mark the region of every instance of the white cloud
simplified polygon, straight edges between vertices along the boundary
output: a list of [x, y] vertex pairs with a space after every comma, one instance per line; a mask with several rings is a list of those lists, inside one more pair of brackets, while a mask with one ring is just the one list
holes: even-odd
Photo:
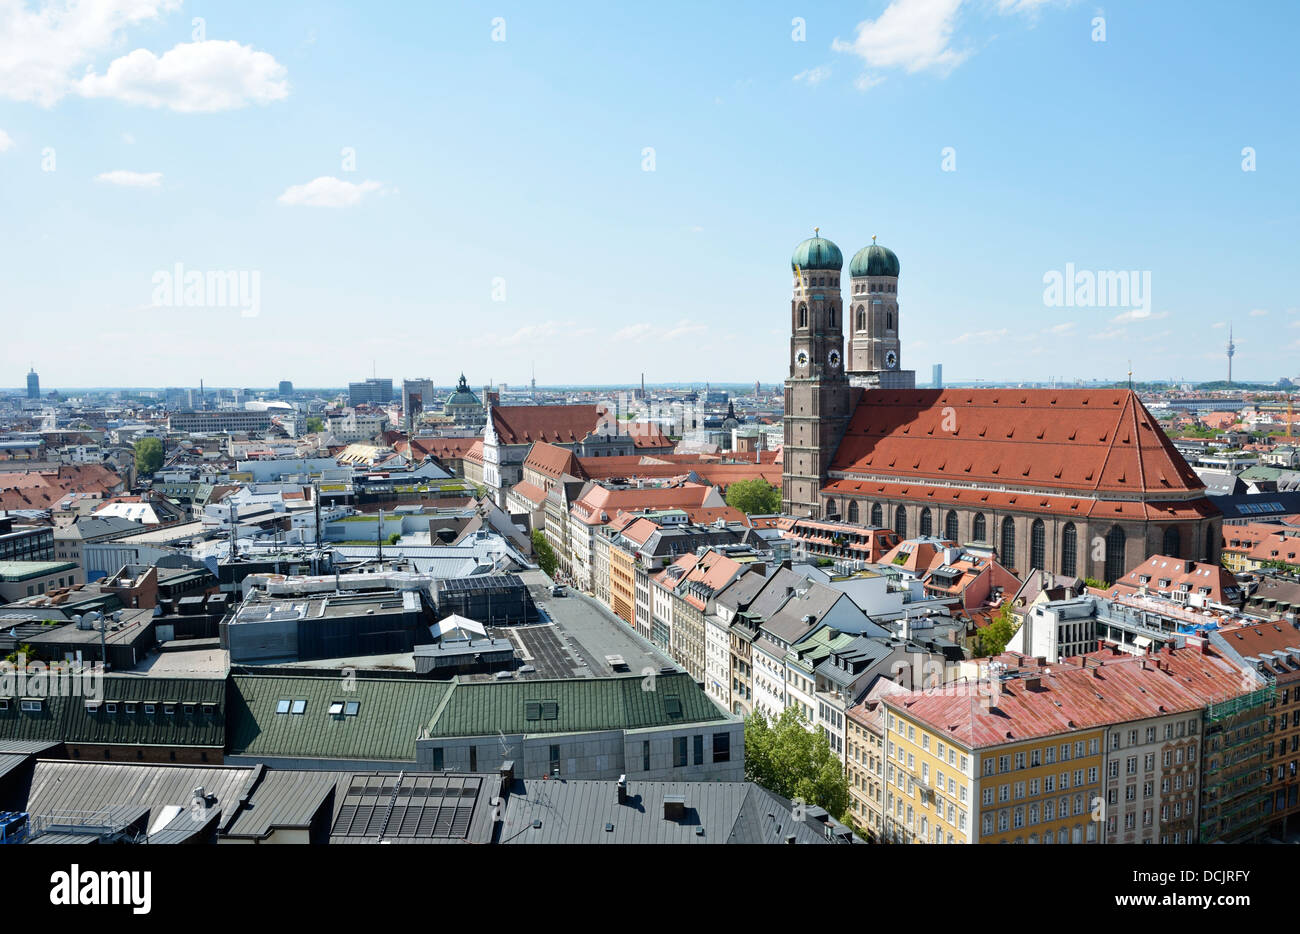
[[277, 198], [280, 203], [293, 206], [334, 207], [347, 207], [359, 204], [366, 194], [382, 190], [383, 186], [380, 182], [368, 180], [358, 184], [345, 181], [329, 176], [322, 176], [302, 185], [291, 186]]
[[1217, 329], [1221, 329], [1226, 327], [1226, 322], [1217, 322], [1212, 324], [1212, 328]]
[[0, 129], [0, 153], [5, 152], [12, 148], [14, 144], [12, 138], [4, 131]]
[[1076, 328], [1076, 322], [1066, 322], [1052, 326], [1046, 329], [1046, 332], [1057, 335], [1063, 335], [1068, 334]]
[[88, 74], [78, 82], [78, 91], [86, 97], [105, 97], [152, 108], [165, 107], [178, 112], [213, 112], [239, 109], [251, 103], [265, 104], [288, 97], [286, 69], [269, 54], [231, 40], [208, 40], [179, 44], [159, 57], [144, 48], [112, 61], [103, 75]]
[[1266, 316], [1269, 314], [1268, 310], [1262, 309], [1254, 309], [1249, 312], [1251, 317], [1259, 317]]
[[159, 188], [163, 177], [162, 172], [137, 172], [126, 170], [115, 170], [96, 175], [95, 180], [122, 187], [145, 188]]
[[1127, 333], [1125, 328], [1112, 328], [1093, 335], [1093, 340], [1110, 340], [1124, 337]]
[[951, 44], [957, 14], [964, 0], [894, 0], [876, 20], [867, 20], [858, 24], [856, 37], [850, 43], [836, 38], [831, 46], [835, 51], [850, 52], [861, 57], [868, 67], [875, 69], [901, 68], [910, 73], [931, 70], [945, 75], [962, 62], [970, 53], [952, 49]]
[[123, 48], [129, 28], [157, 20], [181, 7], [181, 0], [36, 0], [30, 7], [26, 0], [0, 0], [0, 97], [50, 107], [68, 95], [116, 99], [128, 103], [192, 112], [223, 110], [282, 99], [288, 92], [284, 68], [270, 55], [228, 40], [180, 43], [160, 57], [142, 48], [112, 60], [102, 75], [91, 69], [102, 54]]
[[818, 84], [831, 76], [831, 69], [827, 66], [822, 65], [804, 71], [792, 77], [795, 82], [803, 82], [811, 86]]
[[642, 342], [657, 341], [662, 342], [676, 340], [694, 334], [698, 334], [708, 331], [708, 326], [682, 319], [673, 326], [661, 327], [644, 322], [628, 325], [620, 329], [612, 335], [612, 341], [631, 341]]
[[1165, 318], [1169, 316], [1169, 312], [1151, 312], [1138, 308], [1121, 313], [1111, 320], [1117, 323], [1123, 323], [1141, 320], [1157, 320]]
[[635, 340], [642, 340], [647, 339], [654, 329], [651, 325], [644, 323], [637, 323], [639, 324], [628, 325], [622, 328], [613, 335], [612, 339], [616, 341]]
[[873, 76], [864, 72], [854, 80], [854, 87], [861, 92], [865, 92], [887, 80], [883, 77]]
[[991, 343], [1006, 338], [1010, 333], [1007, 328], [970, 332], [966, 332], [948, 342], [954, 344], [977, 343]]

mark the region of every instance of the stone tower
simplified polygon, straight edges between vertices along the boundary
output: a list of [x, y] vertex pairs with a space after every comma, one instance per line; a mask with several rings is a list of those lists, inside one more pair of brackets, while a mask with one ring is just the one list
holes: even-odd
[[799, 517], [824, 517], [820, 492], [826, 480], [831, 460], [850, 417], [850, 386], [845, 371], [842, 303], [840, 281], [843, 259], [839, 248], [828, 240], [816, 236], [801, 243], [794, 252], [791, 263], [795, 277], [791, 307], [791, 328], [789, 376], [785, 384], [785, 400], [782, 511]]
[[873, 243], [859, 251], [850, 262], [849, 341], [848, 373], [852, 385], [870, 388], [915, 388], [915, 372], [901, 369], [900, 320], [897, 291], [900, 268], [897, 256], [889, 249], [877, 244], [873, 236]]

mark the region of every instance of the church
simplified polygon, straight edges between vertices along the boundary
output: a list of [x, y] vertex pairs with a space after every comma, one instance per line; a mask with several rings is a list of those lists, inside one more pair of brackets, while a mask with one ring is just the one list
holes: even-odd
[[1203, 486], [1133, 391], [1124, 389], [916, 389], [914, 372], [902, 369], [898, 293], [900, 265], [896, 254], [873, 241], [850, 260], [847, 293], [840, 284], [844, 258], [836, 244], [818, 235], [799, 244], [791, 259], [794, 282], [790, 321], [789, 376], [785, 384], [782, 510], [791, 515], [894, 530], [903, 537], [930, 536], [993, 548], [1002, 564], [1024, 578], [1034, 569], [1112, 582], [1155, 554], [1218, 563], [1222, 518]]

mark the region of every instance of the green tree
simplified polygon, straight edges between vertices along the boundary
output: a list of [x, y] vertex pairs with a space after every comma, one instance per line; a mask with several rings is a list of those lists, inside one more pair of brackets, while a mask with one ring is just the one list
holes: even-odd
[[558, 560], [552, 547], [541, 530], [533, 530], [531, 537], [534, 552], [539, 566], [548, 576], [553, 578], [558, 568]]
[[1001, 654], [1019, 627], [1009, 602], [1004, 604], [990, 625], [977, 634], [977, 657], [991, 657]]
[[315, 433], [323, 431], [325, 426], [323, 420], [318, 417], [309, 417], [306, 422], [307, 431], [310, 433]]
[[771, 514], [779, 512], [781, 507], [781, 498], [780, 491], [761, 478], [737, 481], [728, 488], [726, 495], [726, 504], [748, 515], [759, 514]]
[[842, 765], [830, 748], [828, 736], [819, 725], [814, 732], [807, 729], [807, 721], [796, 707], [787, 707], [773, 723], [759, 712], [745, 719], [745, 777], [784, 797], [823, 807], [833, 815], [845, 814], [849, 804], [848, 777]]
[[163, 444], [158, 438], [147, 437], [138, 440], [134, 448], [136, 469], [138, 474], [152, 474], [162, 466], [164, 457]]

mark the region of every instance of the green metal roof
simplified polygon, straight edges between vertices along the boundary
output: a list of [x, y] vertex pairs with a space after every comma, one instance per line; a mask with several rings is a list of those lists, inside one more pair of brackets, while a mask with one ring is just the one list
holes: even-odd
[[474, 736], [497, 734], [557, 734], [607, 730], [634, 730], [729, 719], [685, 672], [646, 677], [635, 675], [607, 678], [493, 682], [457, 682], [427, 725], [431, 737]]
[[[408, 679], [355, 679], [346, 691], [344, 679], [336, 677], [233, 675], [230, 680], [228, 754], [233, 755], [275, 757], [415, 761], [416, 739], [453, 685], [448, 682]], [[329, 709], [331, 702], [359, 702], [357, 716], [330, 716]], [[307, 701], [303, 714], [276, 713], [280, 699]]]
[[[87, 709], [85, 696], [92, 680], [69, 676], [58, 681], [62, 694], [52, 695], [53, 679], [46, 678], [43, 686], [29, 675], [25, 686], [16, 683], [7, 710], [0, 710], [0, 740], [45, 740], [78, 743], [221, 748], [225, 745], [225, 678], [162, 678], [104, 675], [98, 698], [102, 703], [96, 711]], [[21, 699], [38, 697], [43, 701], [41, 711], [21, 711]], [[145, 703], [154, 703], [155, 713], [145, 714]], [[134, 713], [126, 713], [126, 702], [137, 704]], [[81, 693], [67, 694], [74, 681]], [[164, 704], [174, 705], [172, 714], [166, 714]], [[116, 712], [107, 712], [109, 703], [117, 704]], [[193, 705], [189, 713], [185, 708], [186, 704]]]
[[54, 561], [2, 561], [0, 565], [0, 581], [11, 582], [18, 582], [68, 570], [75, 570], [80, 567], [76, 562]]
[[792, 271], [797, 267], [802, 271], [815, 270], [840, 270], [843, 266], [843, 257], [841, 251], [833, 242], [818, 236], [804, 241], [795, 248], [791, 261]]
[[873, 240], [872, 244], [858, 251], [850, 262], [850, 277], [873, 276], [887, 276], [898, 277], [900, 272], [899, 259], [893, 251], [877, 244]]

